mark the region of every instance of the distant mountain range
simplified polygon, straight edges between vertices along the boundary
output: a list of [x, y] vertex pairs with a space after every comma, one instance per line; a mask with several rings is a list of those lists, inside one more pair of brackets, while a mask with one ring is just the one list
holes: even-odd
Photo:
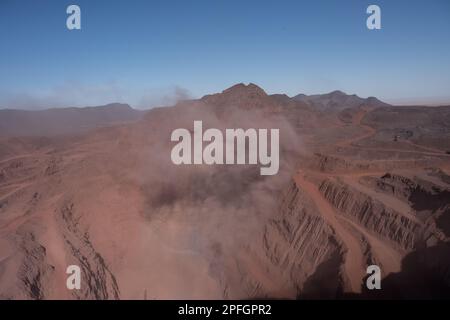
[[[33, 136], [49, 136], [75, 134], [82, 133], [96, 128], [139, 120], [146, 111], [136, 110], [125, 104], [114, 103], [103, 106], [78, 108], [58, 108], [35, 111], [25, 110], [6, 109], [0, 110], [0, 136], [6, 137]], [[198, 100], [184, 101], [180, 103], [199, 103], [213, 107], [219, 112], [225, 112], [223, 108], [232, 106], [244, 109], [250, 109], [259, 108], [273, 111], [282, 108], [300, 108], [307, 112], [340, 112], [346, 109], [351, 109], [364, 106], [372, 108], [390, 106], [374, 97], [362, 98], [355, 95], [349, 95], [341, 91], [335, 91], [326, 94], [310, 95], [301, 94], [291, 97], [284, 94], [277, 94], [269, 95], [260, 87], [251, 83], [247, 85], [239, 83], [219, 93], [207, 95]]]
[[353, 108], [363, 106], [374, 107], [378, 107], [389, 106], [389, 104], [385, 103], [374, 97], [369, 97], [365, 99], [358, 96], [354, 94], [350, 95], [338, 90], [325, 94], [310, 95], [300, 94], [295, 96], [291, 99], [298, 101], [304, 102], [311, 105], [316, 108], [323, 111], [332, 109], [338, 111], [348, 108]]
[[7, 109], [0, 110], [0, 136], [43, 136], [73, 134], [85, 132], [95, 128], [133, 121], [140, 119], [144, 112], [139, 110], [136, 110], [125, 104], [114, 103], [102, 106], [78, 108], [58, 108], [35, 111]]

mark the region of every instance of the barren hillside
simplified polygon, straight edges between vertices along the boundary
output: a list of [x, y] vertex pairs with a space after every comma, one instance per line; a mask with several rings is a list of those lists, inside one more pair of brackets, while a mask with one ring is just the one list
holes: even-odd
[[[450, 157], [448, 144], [450, 108], [404, 107], [389, 106], [377, 100], [356, 98], [340, 92], [311, 99], [266, 94], [259, 86], [239, 84], [219, 93], [165, 108], [151, 110], [136, 122], [88, 130], [78, 136], [27, 138], [2, 137], [0, 141], [0, 299], [123, 299], [204, 298], [235, 299], [258, 298], [412, 298], [450, 297], [449, 239], [450, 235]], [[253, 165], [175, 166], [170, 159], [170, 133], [177, 128], [192, 128], [193, 120], [202, 120], [206, 128], [280, 128], [280, 172], [274, 176], [260, 176], [258, 167]], [[373, 293], [365, 289], [366, 266], [379, 264], [383, 278], [383, 290]], [[66, 267], [73, 263], [82, 268], [82, 290], [69, 291], [66, 287]]]

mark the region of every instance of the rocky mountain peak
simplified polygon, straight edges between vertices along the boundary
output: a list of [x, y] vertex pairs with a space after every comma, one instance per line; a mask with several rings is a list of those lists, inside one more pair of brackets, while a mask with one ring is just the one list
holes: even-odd
[[253, 83], [248, 83], [250, 84], [246, 85], [244, 83], [241, 83], [234, 85], [231, 87], [222, 91], [222, 94], [233, 95], [248, 95], [263, 96], [267, 96], [266, 92], [261, 88]]
[[229, 106], [234, 106], [246, 109], [257, 108], [272, 107], [273, 102], [264, 90], [258, 86], [252, 83], [246, 85], [243, 83], [239, 83], [225, 90], [220, 93], [204, 96], [201, 100], [206, 103], [210, 105], [222, 107]]

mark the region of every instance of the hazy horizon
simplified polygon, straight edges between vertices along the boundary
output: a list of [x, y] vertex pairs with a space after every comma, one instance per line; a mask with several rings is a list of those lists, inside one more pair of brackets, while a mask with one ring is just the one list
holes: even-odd
[[[14, 106], [8, 106], [0, 105], [0, 110], [14, 110], [35, 111], [39, 111], [51, 109], [76, 108], [81, 108], [98, 107], [113, 104], [125, 104], [136, 110], [148, 110], [159, 107], [174, 106], [179, 100], [184, 100], [199, 99], [204, 96], [210, 94], [218, 93], [232, 86], [229, 86], [219, 91], [206, 93], [196, 96], [191, 95], [187, 90], [176, 87], [172, 88], [173, 92], [168, 88], [165, 96], [155, 96], [154, 101], [161, 100], [147, 106], [135, 105], [123, 100], [112, 100], [97, 104], [66, 104], [60, 104], [56, 105], [51, 102], [48, 106], [40, 104], [36, 106], [32, 104], [28, 105]], [[439, 106], [446, 106], [450, 105], [450, 97], [429, 97], [403, 98], [385, 99], [376, 96], [377, 99], [395, 106], [428, 106], [432, 107]], [[342, 91], [346, 94], [350, 95], [355, 94], [362, 98], [367, 98], [371, 96], [362, 96], [354, 92], [347, 92], [337, 89], [332, 91], [322, 92], [317, 92], [309, 93], [301, 92], [291, 95], [287, 94], [289, 97], [293, 97], [299, 94], [312, 95], [318, 95], [327, 94], [333, 91]], [[269, 95], [276, 94], [286, 94], [285, 92], [265, 92]], [[177, 90], [182, 91], [184, 94], [177, 93]]]

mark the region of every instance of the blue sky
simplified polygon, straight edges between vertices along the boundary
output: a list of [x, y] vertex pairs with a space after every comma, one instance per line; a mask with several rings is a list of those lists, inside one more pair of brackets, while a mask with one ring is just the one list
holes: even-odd
[[[197, 97], [222, 90], [238, 82], [255, 82], [269, 93], [306, 94], [323, 93], [337, 89], [362, 96], [376, 96], [390, 102], [450, 102], [450, 0], [408, 0], [382, 1], [378, 0], [260, 1], [211, 0], [205, 1], [188, 0], [176, 1], [70, 0], [0, 0], [0, 107], [31, 108], [94, 105], [116, 101], [129, 103], [135, 107], [144, 108], [152, 105], [170, 103], [177, 97]], [[382, 14], [382, 30], [369, 31], [366, 27], [366, 9], [369, 4], [379, 4]], [[81, 7], [82, 30], [70, 31], [66, 28], [66, 7], [75, 3]]]

